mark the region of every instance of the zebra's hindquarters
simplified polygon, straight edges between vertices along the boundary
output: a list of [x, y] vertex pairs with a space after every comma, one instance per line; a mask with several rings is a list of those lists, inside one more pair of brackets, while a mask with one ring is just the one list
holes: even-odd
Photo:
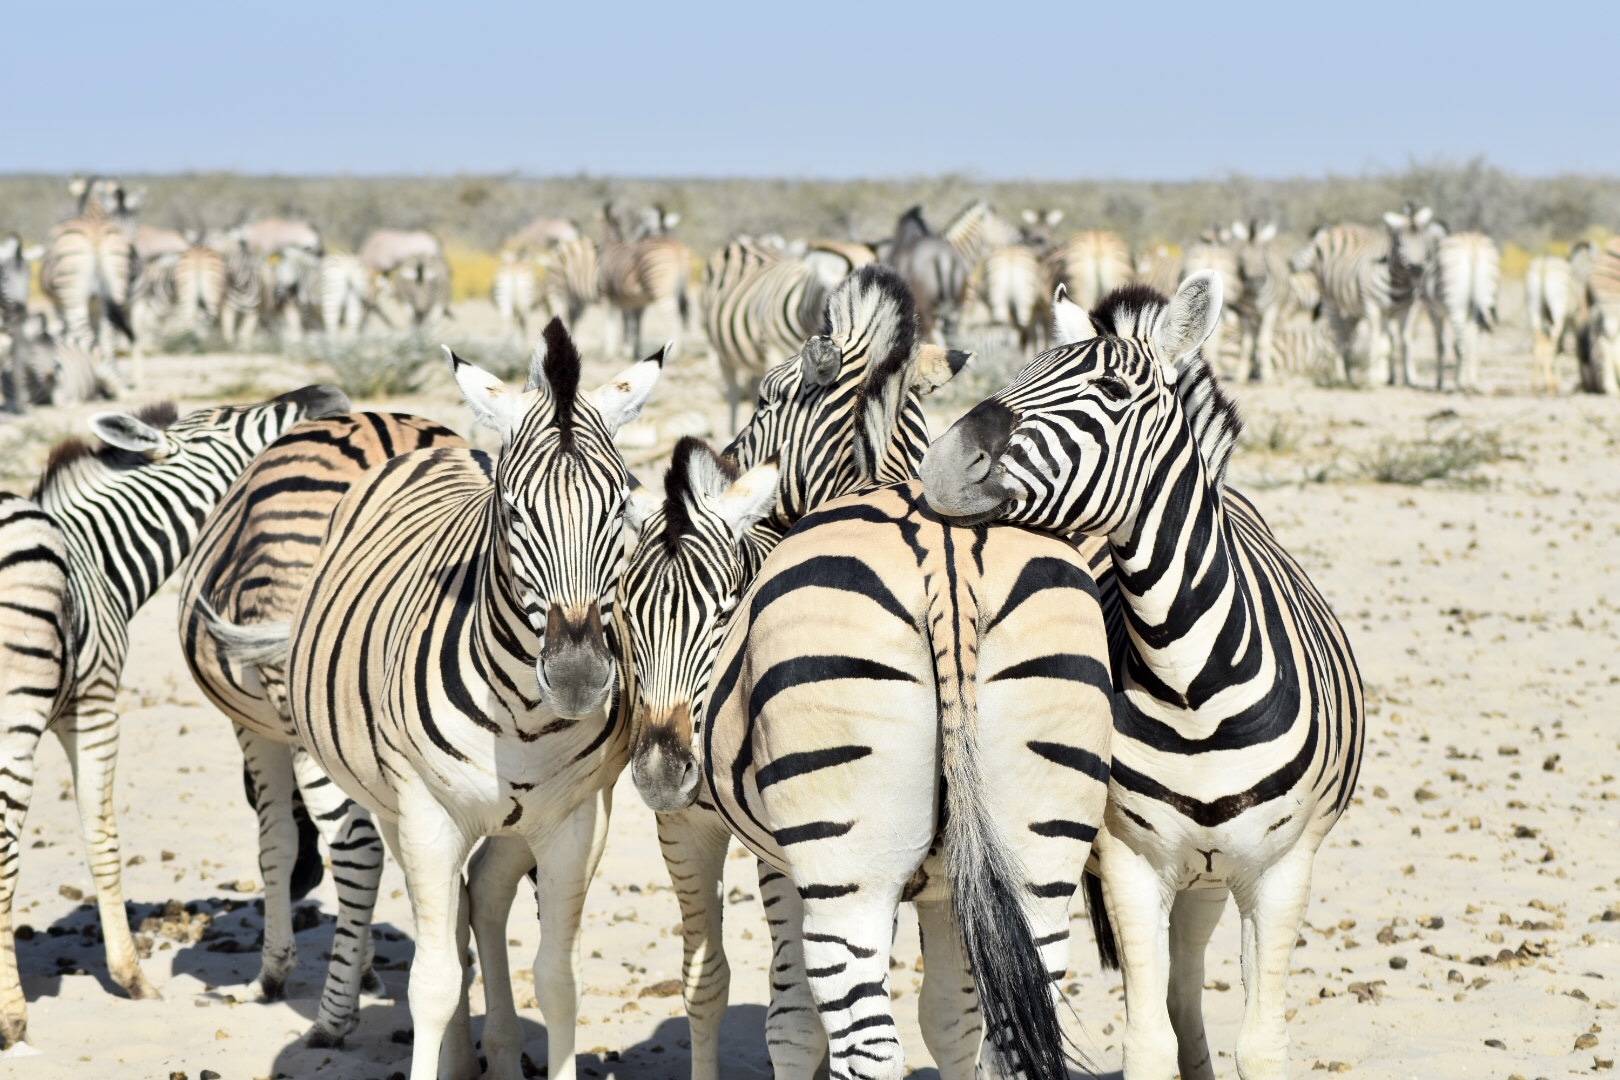
[[[947, 527], [924, 506], [915, 482], [832, 502], [810, 515], [773, 553], [746, 597], [721, 649], [707, 713], [705, 768], [712, 798], [745, 845], [789, 875], [805, 902], [806, 967], [839, 972], [811, 980], [834, 1051], [880, 1052], [868, 1040], [892, 1033], [886, 982], [890, 927], [897, 901], [949, 902], [996, 1041], [1036, 1076], [1062, 1076], [1063, 1048], [1047, 975], [1067, 968], [1067, 910], [1103, 814], [1112, 713], [1106, 637], [1094, 583], [1081, 557], [1056, 539], [1008, 528]], [[884, 991], [855, 999], [853, 991], [875, 983]]]

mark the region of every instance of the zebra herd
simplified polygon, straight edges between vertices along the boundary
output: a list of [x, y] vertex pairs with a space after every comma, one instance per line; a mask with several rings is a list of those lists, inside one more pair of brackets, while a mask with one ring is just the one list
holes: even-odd
[[[766, 1043], [777, 1076], [893, 1079], [905, 1074], [888, 986], [898, 904], [916, 906], [926, 962], [918, 1022], [943, 1076], [1064, 1077], [1074, 1056], [1059, 1009], [1074, 894], [1086, 897], [1103, 956], [1125, 969], [1128, 1077], [1213, 1077], [1200, 1004], [1204, 949], [1229, 892], [1242, 916], [1246, 1005], [1236, 1062], [1246, 1079], [1286, 1075], [1285, 980], [1318, 845], [1351, 799], [1364, 736], [1360, 678], [1340, 623], [1255, 509], [1223, 479], [1240, 422], [1205, 351], [1223, 316], [1223, 275], [1206, 268], [1167, 295], [1134, 283], [1079, 305], [1062, 285], [1044, 302], [1052, 345], [932, 443], [920, 402], [967, 367], [971, 355], [927, 340], [925, 305], [898, 271], [875, 262], [838, 274], [834, 256], [797, 283], [798, 348], [759, 377], [755, 409], [722, 452], [692, 438], [678, 444], [659, 492], [638, 488], [614, 443], [676, 357], [672, 342], [587, 393], [578, 350], [560, 318], [546, 324], [519, 392], [447, 348], [449, 371], [475, 418], [501, 440], [488, 455], [441, 426], [407, 416], [353, 412], [339, 390], [316, 385], [252, 407], [96, 415], [94, 444], [74, 440], [55, 450], [31, 498], [0, 498], [0, 1038], [15, 1052], [28, 1034], [11, 915], [37, 741], [51, 729], [69, 750], [113, 979], [135, 998], [156, 994], [137, 963], [122, 900], [111, 786], [119, 726], [114, 704], [131, 616], [185, 559], [178, 640], [200, 687], [236, 724], [258, 812], [266, 923], [258, 983], [266, 999], [283, 994], [294, 951], [290, 907], [300, 802], [328, 843], [341, 911], [311, 1044], [338, 1046], [355, 1026], [360, 989], [375, 984], [369, 926], [385, 849], [403, 867], [417, 932], [409, 983], [413, 1080], [449, 1076], [524, 1075], [504, 927], [524, 874], [535, 877], [541, 930], [533, 986], [549, 1032], [549, 1077], [573, 1078], [581, 917], [622, 769], [651, 808], [682, 916], [682, 978], [695, 1080], [723, 1073], [718, 1031], [730, 987], [722, 936], [722, 867], [733, 836], [755, 856], [773, 950]], [[468, 1022], [467, 945], [475, 941], [486, 995], [481, 1048]]]

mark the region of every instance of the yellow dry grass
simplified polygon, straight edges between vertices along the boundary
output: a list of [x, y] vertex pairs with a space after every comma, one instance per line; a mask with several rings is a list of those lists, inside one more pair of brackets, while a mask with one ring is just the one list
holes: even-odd
[[490, 295], [492, 283], [500, 264], [499, 256], [490, 252], [452, 245], [446, 247], [446, 256], [450, 265], [452, 277], [452, 297], [457, 301], [473, 298], [485, 298]]

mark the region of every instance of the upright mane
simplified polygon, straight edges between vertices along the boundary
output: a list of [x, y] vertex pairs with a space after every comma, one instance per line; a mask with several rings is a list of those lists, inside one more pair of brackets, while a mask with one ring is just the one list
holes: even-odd
[[[1225, 484], [1225, 473], [1242, 428], [1242, 420], [1235, 403], [1222, 390], [1204, 350], [1200, 348], [1179, 362], [1175, 390], [1213, 484], [1218, 487]], [[1170, 303], [1161, 293], [1146, 284], [1132, 284], [1115, 290], [1104, 297], [1090, 316], [1099, 333], [1117, 337], [1146, 338], [1159, 314]]]
[[559, 433], [560, 444], [567, 450], [574, 446], [575, 408], [581, 372], [581, 358], [561, 319], [554, 316], [543, 330], [546, 353], [543, 363], [543, 371], [552, 396], [555, 422]]
[[694, 496], [693, 478], [694, 458], [702, 458], [727, 485], [736, 480], [738, 473], [737, 466], [729, 457], [715, 453], [704, 441], [693, 436], [683, 436], [677, 443], [665, 475], [665, 517], [662, 537], [666, 548], [672, 554], [677, 550], [681, 536], [691, 532], [693, 525], [690, 513], [690, 506]]

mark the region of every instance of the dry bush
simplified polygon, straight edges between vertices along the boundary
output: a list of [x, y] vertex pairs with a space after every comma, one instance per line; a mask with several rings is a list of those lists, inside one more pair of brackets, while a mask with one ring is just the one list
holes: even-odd
[[1394, 440], [1382, 442], [1373, 450], [1360, 456], [1359, 464], [1364, 476], [1377, 482], [1408, 485], [1445, 484], [1460, 486], [1480, 486], [1486, 481], [1477, 472], [1478, 467], [1513, 457], [1499, 431], [1477, 430], [1455, 425], [1447, 418], [1430, 421], [1426, 437], [1415, 440]]

